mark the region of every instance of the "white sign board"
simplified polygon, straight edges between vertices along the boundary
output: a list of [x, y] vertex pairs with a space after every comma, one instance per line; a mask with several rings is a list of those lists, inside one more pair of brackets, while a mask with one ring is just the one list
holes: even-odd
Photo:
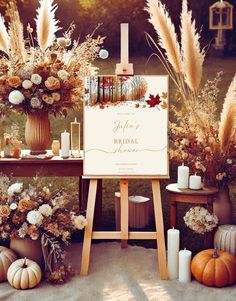
[[96, 76], [86, 78], [86, 96], [84, 108], [84, 175], [91, 177], [128, 177], [143, 176], [163, 178], [168, 177], [169, 172], [168, 155], [168, 136], [167, 132], [168, 118], [168, 76]]

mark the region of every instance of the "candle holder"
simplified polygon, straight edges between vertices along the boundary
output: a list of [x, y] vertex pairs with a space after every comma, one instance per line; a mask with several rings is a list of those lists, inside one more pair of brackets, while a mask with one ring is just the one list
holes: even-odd
[[77, 118], [76, 117], [74, 122], [71, 122], [71, 156], [76, 158], [81, 157], [80, 150], [80, 124], [81, 123], [77, 122]]

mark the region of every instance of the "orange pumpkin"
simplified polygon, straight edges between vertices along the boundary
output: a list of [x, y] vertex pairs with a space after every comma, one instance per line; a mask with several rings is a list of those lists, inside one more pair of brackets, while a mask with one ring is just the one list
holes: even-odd
[[191, 270], [194, 277], [200, 282], [208, 286], [219, 287], [230, 285], [236, 281], [236, 258], [232, 255], [226, 252], [220, 250], [208, 249], [200, 252], [194, 257], [191, 263]]

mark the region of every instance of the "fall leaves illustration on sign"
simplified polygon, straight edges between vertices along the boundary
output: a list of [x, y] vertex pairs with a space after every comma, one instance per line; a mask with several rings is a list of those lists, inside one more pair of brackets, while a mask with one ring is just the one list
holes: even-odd
[[134, 104], [135, 108], [150, 108], [167, 109], [167, 92], [163, 92], [161, 96], [158, 94], [148, 94], [149, 91], [148, 82], [145, 77], [139, 76], [93, 76], [93, 77], [87, 77], [85, 90], [86, 98], [85, 104], [89, 106], [98, 106], [102, 109], [114, 105], [112, 106], [125, 102], [129, 105]]

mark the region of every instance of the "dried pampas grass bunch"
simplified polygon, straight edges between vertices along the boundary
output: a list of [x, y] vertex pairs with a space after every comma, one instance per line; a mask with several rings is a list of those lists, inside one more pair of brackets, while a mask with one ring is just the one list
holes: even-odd
[[205, 50], [200, 48], [200, 35], [196, 29], [196, 24], [192, 17], [192, 12], [188, 10], [187, 4], [187, 0], [182, 0], [182, 10], [180, 18], [180, 37], [178, 40], [174, 25], [165, 7], [160, 0], [147, 0], [147, 10], [150, 15], [150, 21], [157, 33], [158, 37], [157, 42], [147, 33], [148, 40], [157, 50], [156, 54], [159, 58], [178, 89], [177, 94], [177, 99], [180, 103], [180, 106], [172, 105], [172, 109], [175, 118], [175, 122], [170, 122], [169, 126], [170, 148], [170, 158], [177, 162], [184, 162], [191, 167], [193, 172], [197, 172], [201, 174], [209, 185], [222, 187], [236, 181], [236, 74], [233, 80], [226, 96], [221, 115], [220, 122], [217, 113], [217, 105], [219, 93], [219, 86], [222, 76], [222, 72], [218, 72], [214, 80], [207, 80], [205, 84], [201, 87], [201, 82], [203, 70], [203, 65], [205, 57]]
[[[155, 40], [147, 33], [148, 40], [154, 45], [158, 52], [157, 54], [170, 76], [176, 85], [186, 103], [196, 101], [196, 96], [201, 82], [202, 74], [202, 69], [205, 53], [200, 48], [199, 40], [200, 36], [197, 31], [195, 21], [192, 21], [192, 12], [187, 9], [187, 0], [183, 0], [181, 18], [180, 17], [181, 24], [180, 28], [181, 34], [181, 44], [179, 43], [174, 24], [171, 19], [164, 4], [162, 4], [160, 0], [147, 0], [147, 5], [146, 9], [150, 15], [150, 19], [149, 20], [155, 29], [159, 38], [157, 44]], [[166, 53], [164, 57], [162, 50]]]

